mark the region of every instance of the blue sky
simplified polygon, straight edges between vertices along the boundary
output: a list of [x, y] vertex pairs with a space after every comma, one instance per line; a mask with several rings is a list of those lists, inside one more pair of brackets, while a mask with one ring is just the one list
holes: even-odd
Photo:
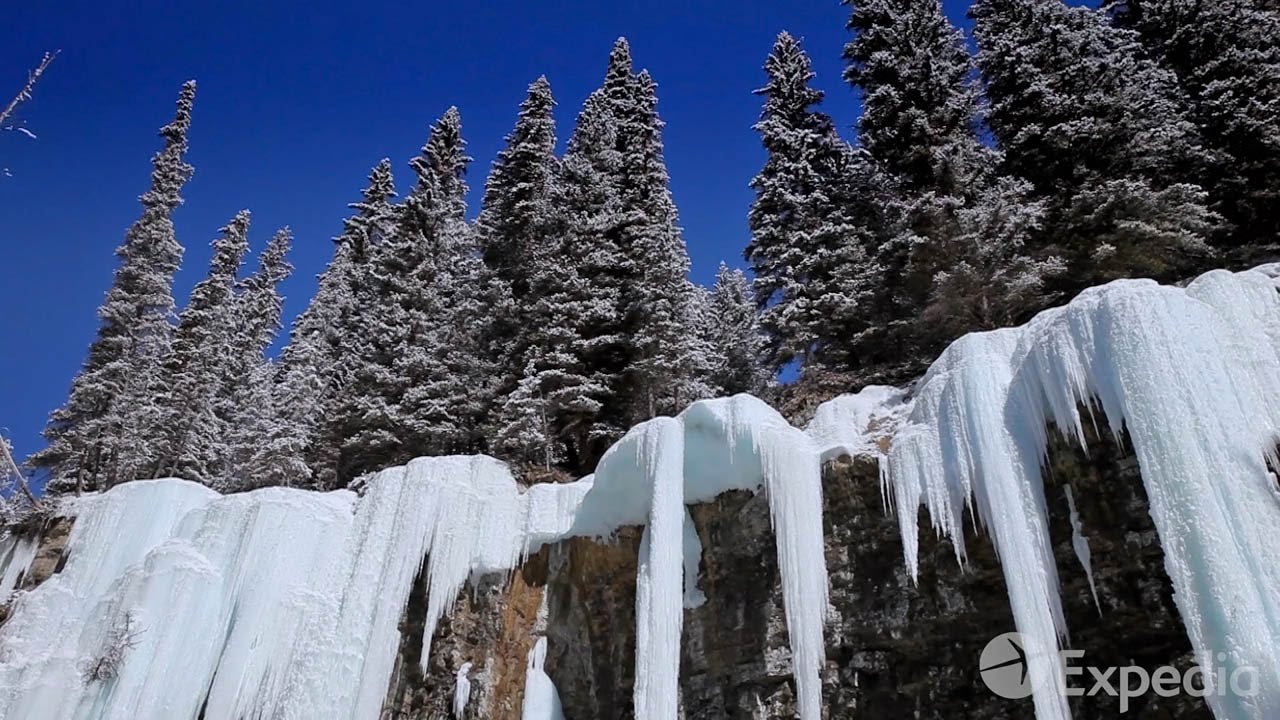
[[[137, 196], [145, 190], [158, 127], [170, 119], [178, 86], [189, 77], [199, 80], [189, 159], [197, 171], [175, 220], [187, 254], [175, 288], [180, 303], [204, 271], [214, 233], [241, 207], [252, 210], [255, 250], [283, 224], [294, 229], [296, 275], [285, 287], [289, 320], [307, 303], [350, 202], [358, 196], [369, 168], [385, 155], [393, 160], [400, 189], [408, 185], [407, 161], [422, 146], [428, 125], [450, 105], [459, 106], [474, 163], [470, 175], [473, 215], [487, 171], [529, 82], [544, 73], [553, 83], [562, 145], [583, 98], [600, 82], [610, 44], [621, 34], [630, 39], [637, 66], [648, 68], [658, 81], [668, 163], [696, 280], [707, 283], [721, 260], [737, 265], [747, 237], [746, 214], [752, 196], [747, 183], [764, 161], [758, 139], [750, 128], [760, 109], [751, 91], [762, 84], [761, 66], [776, 34], [785, 29], [804, 39], [828, 98], [826, 108], [849, 136], [857, 115], [856, 97], [839, 79], [846, 10], [836, 2], [756, 0], [689, 2], [562, 2], [398, 3], [385, 10], [321, 1], [290, 7], [277, 3], [88, 2], [9, 3], [0, 30], [0, 90], [7, 100], [46, 48], [62, 51], [21, 116], [39, 140], [0, 134], [0, 164], [13, 174], [0, 182], [0, 421], [21, 458], [42, 445], [39, 433], [49, 412], [61, 403], [98, 325], [94, 313], [112, 279], [114, 249], [138, 213]], [[948, 14], [961, 21], [967, 2], [946, 0]]]

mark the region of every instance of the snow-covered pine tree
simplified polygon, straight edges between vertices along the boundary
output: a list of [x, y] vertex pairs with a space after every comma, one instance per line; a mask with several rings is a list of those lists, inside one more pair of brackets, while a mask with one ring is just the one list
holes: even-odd
[[256, 271], [242, 282], [235, 306], [236, 332], [228, 387], [220, 410], [226, 424], [228, 454], [218, 485], [222, 491], [236, 491], [271, 485], [291, 485], [306, 477], [305, 465], [299, 456], [300, 447], [295, 446], [273, 400], [274, 368], [266, 353], [281, 328], [283, 300], [278, 287], [293, 271], [287, 257], [292, 243], [292, 233], [287, 227], [274, 234], [261, 254]]
[[717, 366], [711, 380], [721, 394], [748, 393], [758, 395], [770, 384], [770, 375], [763, 365], [763, 336], [750, 281], [743, 272], [721, 263], [718, 269], [715, 283], [708, 297], [709, 323]]
[[[845, 47], [846, 79], [863, 94], [864, 112], [859, 121], [860, 140], [877, 164], [890, 175], [900, 197], [899, 227], [877, 256], [885, 272], [884, 321], [896, 353], [915, 345], [921, 360], [928, 360], [961, 333], [990, 328], [1020, 318], [1043, 305], [1046, 280], [1061, 271], [1060, 261], [1032, 245], [1042, 211], [1025, 182], [996, 175], [1001, 156], [978, 137], [978, 93], [973, 81], [974, 66], [960, 31], [945, 17], [940, 0], [848, 0], [853, 9], [848, 26], [856, 35]], [[909, 374], [920, 368], [907, 366]]]
[[1262, 0], [1113, 0], [1106, 4], [1118, 25], [1138, 31], [1144, 46], [1162, 65], [1173, 70], [1188, 94], [1192, 116], [1206, 146], [1214, 153], [1205, 180], [1213, 209], [1220, 213], [1230, 228], [1220, 239], [1221, 247], [1240, 256], [1239, 263], [1255, 263], [1269, 246], [1272, 254], [1280, 240], [1280, 16]]
[[121, 454], [137, 440], [126, 433], [145, 424], [146, 408], [130, 407], [130, 403], [148, 403], [145, 390], [154, 384], [172, 339], [173, 277], [181, 262], [182, 248], [176, 239], [171, 213], [182, 202], [181, 191], [193, 170], [184, 160], [195, 92], [195, 81], [189, 81], [180, 91], [175, 119], [159, 131], [166, 145], [154, 158], [150, 189], [141, 196], [142, 215], [129, 230], [117, 253], [121, 263], [99, 314], [101, 323], [83, 368], [73, 381], [67, 404], [53, 413], [44, 434], [49, 445], [30, 459], [31, 466], [49, 470], [54, 480], [50, 489], [71, 488], [78, 490], [106, 487], [130, 479], [121, 469]]
[[147, 477], [175, 476], [210, 485], [220, 477], [229, 449], [226, 427], [216, 410], [233, 372], [231, 361], [242, 350], [237, 343], [237, 278], [248, 248], [249, 212], [245, 210], [237, 214], [213, 242], [213, 253], [207, 277], [194, 287], [186, 306], [181, 312], [172, 348], [165, 361], [159, 383], [152, 389], [158, 415], [137, 444], [149, 450], [153, 457]]
[[[622, 250], [622, 234], [629, 221], [624, 213], [618, 189], [620, 154], [617, 148], [617, 125], [604, 87], [593, 92], [584, 103], [561, 165], [554, 206], [565, 223], [560, 263], [541, 266], [551, 272], [535, 282], [541, 287], [535, 315], [559, 318], [544, 341], [564, 355], [559, 365], [572, 369], [556, 392], [558, 434], [564, 441], [565, 462], [573, 469], [587, 473], [610, 443], [625, 431], [618, 394], [626, 357], [623, 350], [626, 339], [622, 310], [625, 284], [630, 276]], [[623, 81], [629, 76], [630, 60], [624, 44], [614, 50], [608, 75]], [[625, 65], [626, 73], [613, 71], [616, 65]], [[543, 372], [535, 361], [533, 373]], [[506, 412], [513, 422], [518, 413]], [[525, 402], [526, 418], [531, 404]]]
[[815, 75], [809, 59], [793, 35], [780, 33], [764, 65], [769, 82], [755, 93], [764, 97], [764, 107], [756, 126], [769, 157], [751, 184], [756, 196], [748, 217], [752, 236], [744, 253], [755, 274], [755, 294], [766, 336], [765, 350], [766, 366], [775, 371], [798, 360], [806, 369], [847, 370], [859, 365], [863, 338], [874, 322], [873, 302], [882, 285], [880, 268], [873, 255], [884, 235], [883, 209], [889, 197], [881, 177], [867, 162], [865, 154], [854, 150], [840, 138], [830, 117], [814, 108], [822, 101], [823, 93], [809, 85]]
[[1101, 12], [1052, 0], [978, 0], [973, 7], [979, 51], [978, 58], [990, 103], [988, 122], [1004, 153], [1006, 170], [1031, 182], [1037, 194], [1046, 200], [1045, 237], [1060, 249], [1070, 269], [1068, 290], [1116, 277], [1137, 275], [1176, 276], [1203, 259], [1216, 218], [1206, 207], [1206, 193], [1195, 181], [1206, 157], [1195, 128], [1189, 121], [1175, 76], [1146, 57], [1134, 33], [1111, 26]]
[[689, 259], [678, 221], [678, 214], [670, 191], [661, 135], [663, 124], [657, 113], [656, 84], [645, 70], [632, 79], [633, 98], [626, 108], [619, 108], [619, 130], [627, 133], [622, 139], [620, 198], [632, 219], [623, 235], [623, 248], [635, 273], [624, 295], [624, 317], [628, 323], [631, 360], [626, 372], [631, 425], [661, 414], [674, 414], [690, 402], [713, 394], [706, 382], [710, 371], [707, 346], [696, 331], [694, 297], [696, 289], [688, 279]]
[[398, 223], [392, 234], [375, 249], [370, 267], [375, 299], [364, 322], [367, 339], [348, 394], [350, 406], [339, 412], [348, 424], [339, 430], [344, 443], [339, 476], [347, 481], [369, 470], [419, 456], [480, 450], [482, 423], [492, 399], [492, 367], [481, 348], [491, 284], [465, 217], [465, 172], [468, 162], [457, 108], [450, 108], [432, 128], [421, 155], [410, 162], [418, 181], [398, 211]]
[[321, 488], [337, 487], [338, 442], [333, 429], [347, 424], [339, 416], [352, 372], [359, 360], [359, 344], [366, 331], [362, 318], [373, 302], [367, 263], [375, 249], [395, 227], [394, 182], [390, 161], [384, 158], [371, 172], [361, 200], [348, 206], [356, 212], [344, 222], [343, 232], [335, 239], [333, 258], [318, 279], [318, 289], [307, 307], [296, 320], [281, 356], [279, 379], [273, 396], [283, 428], [289, 437], [285, 447], [300, 448], [300, 457], [310, 470], [310, 485]]
[[529, 86], [525, 100], [521, 103], [515, 127], [506, 137], [506, 147], [498, 153], [486, 183], [482, 207], [476, 223], [485, 261], [500, 281], [511, 289], [512, 298], [518, 307], [529, 293], [528, 262], [539, 253], [539, 248], [553, 242], [559, 225], [552, 202], [558, 163], [555, 153], [556, 137], [553, 113], [555, 105], [550, 85], [545, 77], [540, 77]]
[[486, 266], [493, 277], [497, 306], [491, 314], [492, 325], [485, 342], [497, 369], [497, 395], [509, 397], [496, 408], [492, 423], [498, 436], [498, 445], [514, 456], [527, 456], [531, 450], [521, 438], [532, 437], [524, 428], [530, 411], [537, 415], [544, 434], [533, 442], [544, 448], [533, 453], [545, 459], [552, 444], [549, 406], [537, 404], [549, 402], [539, 387], [537, 396], [516, 401], [516, 395], [528, 395], [530, 386], [542, 383], [524, 375], [552, 372], [553, 368], [543, 366], [548, 359], [547, 335], [568, 322], [559, 309], [545, 305], [542, 294], [562, 292], [559, 279], [574, 271], [559, 254], [564, 243], [565, 225], [556, 205], [558, 163], [553, 112], [555, 104], [548, 81], [542, 76], [529, 86], [515, 125], [493, 165], [485, 187], [483, 203], [476, 226]]

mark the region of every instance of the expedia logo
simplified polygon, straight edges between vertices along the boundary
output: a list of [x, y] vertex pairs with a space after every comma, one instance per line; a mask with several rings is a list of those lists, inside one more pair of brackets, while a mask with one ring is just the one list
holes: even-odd
[[1025, 643], [1020, 633], [1010, 632], [998, 636], [990, 641], [983, 650], [980, 657], [979, 668], [982, 679], [989, 689], [998, 696], [1011, 699], [1022, 699], [1030, 696], [1033, 691]]

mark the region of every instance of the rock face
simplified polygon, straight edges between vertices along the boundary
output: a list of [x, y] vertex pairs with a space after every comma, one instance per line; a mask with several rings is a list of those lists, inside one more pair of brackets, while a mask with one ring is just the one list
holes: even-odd
[[[905, 570], [897, 521], [883, 506], [878, 468], [872, 459], [841, 460], [824, 472], [826, 557], [831, 585], [824, 692], [827, 718], [1020, 719], [1032, 716], [1031, 701], [1002, 699], [988, 691], [979, 674], [978, 658], [987, 641], [1014, 628], [1003, 576], [989, 539], [971, 530], [966, 538], [967, 565], [957, 563], [950, 541], [937, 539], [925, 514], [920, 517], [920, 578], [914, 583]], [[454, 671], [464, 662], [473, 662], [472, 699], [465, 718], [518, 718], [526, 653], [536, 633], [549, 637], [546, 670], [558, 688], [567, 720], [627, 720], [634, 717], [635, 577], [640, 530], [628, 527], [607, 543], [578, 538], [544, 549], [508, 584], [490, 579], [464, 591], [464, 599], [437, 637], [426, 683], [411, 670], [396, 673], [386, 718], [448, 718]], [[1076, 666], [1191, 667], [1190, 644], [1177, 614], [1136, 461], [1111, 438], [1094, 436], [1087, 453], [1059, 440], [1052, 444], [1045, 492], [1071, 647], [1085, 653]], [[681, 706], [687, 720], [795, 718], [796, 710], [779, 575], [767, 502], [764, 496], [735, 491], [690, 509], [704, 547], [699, 582], [708, 602], [685, 612], [681, 664]], [[1184, 694], [1168, 699], [1150, 693], [1132, 700], [1126, 717], [1169, 720], [1213, 717], [1202, 700]], [[1098, 607], [1075, 549], [1064, 487], [1071, 488], [1091, 551]], [[1119, 699], [1103, 694], [1071, 699], [1075, 718], [1120, 718]], [[403, 666], [413, 668], [420, 627], [408, 620]], [[1071, 684], [1087, 690], [1093, 685], [1087, 670]], [[535, 618], [544, 603], [545, 620]]]
[[[34, 587], [61, 570], [65, 560], [65, 551], [74, 519], [63, 516], [55, 516], [41, 522], [40, 526], [23, 528], [22, 532], [39, 535], [40, 539], [37, 552], [27, 571], [19, 580], [15, 589], [22, 590]], [[7, 618], [9, 609], [5, 598], [0, 597], [0, 624]]]

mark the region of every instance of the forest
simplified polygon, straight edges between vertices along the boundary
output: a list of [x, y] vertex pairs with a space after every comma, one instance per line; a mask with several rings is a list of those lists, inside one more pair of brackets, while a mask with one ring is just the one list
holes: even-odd
[[[197, 85], [183, 85], [173, 120], [164, 127], [140, 215], [117, 250], [118, 268], [102, 306], [98, 334], [29, 467], [48, 474], [50, 494], [104, 489], [128, 480], [177, 476], [229, 493], [273, 484], [337, 489], [381, 468], [426, 455], [488, 453], [525, 469], [528, 478], [587, 473], [629, 426], [705, 398], [747, 392], [792, 409], [873, 383], [904, 384], [917, 377], [948, 344], [963, 334], [1016, 324], [1099, 283], [1136, 276], [1174, 282], [1214, 267], [1245, 268], [1275, 257], [1280, 230], [1280, 8], [1274, 0], [1112, 0], [1096, 10], [1052, 0], [976, 0], [972, 39], [948, 21], [938, 0], [848, 0], [848, 43], [842, 48], [808, 48], [784, 31], [764, 56], [758, 132], [768, 159], [754, 179], [745, 271], [722, 266], [711, 289], [694, 284], [665, 163], [656, 79], [637, 67], [623, 38], [609, 52], [602, 83], [584, 103], [559, 155], [551, 83], [534, 79], [487, 179], [473, 220], [466, 203], [469, 165], [462, 116], [453, 108], [439, 118], [398, 184], [390, 160], [377, 162], [349, 212], [309, 306], [290, 324], [283, 351], [269, 351], [285, 324], [278, 284], [291, 273], [289, 231], [277, 231], [248, 271], [250, 213], [242, 210], [218, 231], [208, 272], [179, 309], [172, 286], [183, 253], [171, 219], [193, 170], [185, 159]], [[855, 142], [844, 140], [814, 84], [809, 52], [844, 53], [844, 80], [862, 101]]]

